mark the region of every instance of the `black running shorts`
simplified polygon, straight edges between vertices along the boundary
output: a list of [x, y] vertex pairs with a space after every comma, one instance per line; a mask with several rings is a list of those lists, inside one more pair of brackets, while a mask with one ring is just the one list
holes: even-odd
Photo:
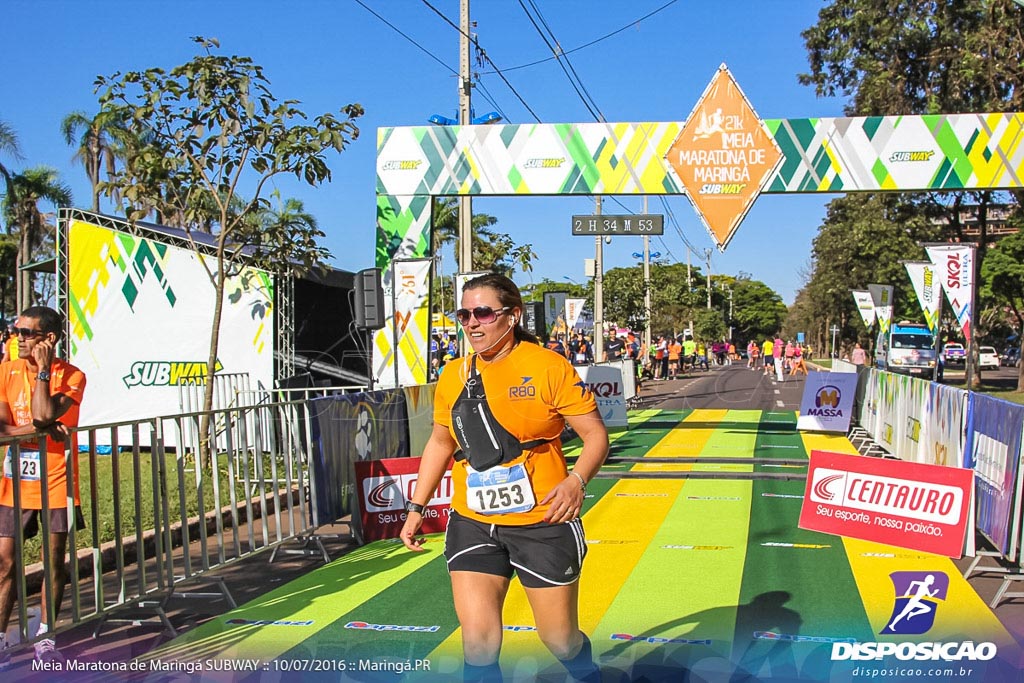
[[533, 588], [568, 585], [578, 580], [583, 560], [587, 552], [583, 527], [580, 518], [567, 523], [550, 524], [545, 522], [524, 526], [508, 526], [482, 523], [460, 515], [453, 510], [448, 522], [444, 550], [449, 571], [470, 571], [512, 578], [514, 572], [518, 575], [523, 586]]
[[[39, 533], [41, 526], [39, 518], [41, 511], [37, 509], [22, 509], [21, 524], [24, 539], [34, 538]], [[17, 526], [13, 507], [0, 505], [0, 537], [15, 537]], [[67, 508], [56, 508], [49, 511], [49, 530], [51, 534], [69, 533]], [[83, 530], [86, 525], [80, 506], [75, 506], [75, 522], [76, 530]]]

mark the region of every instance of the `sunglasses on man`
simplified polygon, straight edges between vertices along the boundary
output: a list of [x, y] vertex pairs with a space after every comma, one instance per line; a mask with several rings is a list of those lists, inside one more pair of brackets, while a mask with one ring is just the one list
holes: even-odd
[[468, 323], [471, 315], [481, 324], [488, 324], [494, 322], [498, 316], [511, 310], [511, 307], [506, 306], [496, 310], [488, 306], [479, 306], [472, 309], [459, 308], [456, 312], [456, 317], [460, 324], [464, 325]]
[[44, 331], [36, 329], [28, 328], [11, 327], [10, 332], [12, 336], [18, 336], [27, 339], [32, 339], [36, 337], [44, 335]]

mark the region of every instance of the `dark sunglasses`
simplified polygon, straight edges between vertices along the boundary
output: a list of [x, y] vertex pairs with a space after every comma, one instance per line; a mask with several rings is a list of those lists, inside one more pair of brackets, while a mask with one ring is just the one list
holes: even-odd
[[456, 317], [460, 324], [468, 324], [471, 314], [479, 323], [486, 324], [494, 322], [500, 314], [506, 313], [511, 310], [511, 307], [506, 306], [496, 310], [488, 306], [479, 306], [472, 309], [459, 308], [456, 312]]
[[31, 339], [45, 334], [45, 331], [29, 328], [12, 327], [10, 330], [12, 336], [19, 336], [26, 339]]

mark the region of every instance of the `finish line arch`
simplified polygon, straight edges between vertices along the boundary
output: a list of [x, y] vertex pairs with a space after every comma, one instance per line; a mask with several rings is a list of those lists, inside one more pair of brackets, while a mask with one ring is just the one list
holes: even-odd
[[[1024, 189], [1024, 112], [910, 116], [759, 119], [723, 64], [687, 120], [679, 122], [534, 124], [390, 127], [377, 130], [377, 208], [375, 266], [382, 270], [387, 325], [373, 335], [373, 385], [387, 387], [426, 384], [429, 370], [430, 301], [433, 255], [431, 212], [435, 196], [686, 195], [722, 251], [759, 194]], [[731, 98], [733, 109], [721, 109], [722, 98]]]

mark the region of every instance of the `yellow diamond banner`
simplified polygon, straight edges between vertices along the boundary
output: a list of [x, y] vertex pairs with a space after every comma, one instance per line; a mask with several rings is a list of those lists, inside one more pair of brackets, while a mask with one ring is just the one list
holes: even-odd
[[666, 155], [666, 160], [677, 176], [699, 215], [719, 247], [723, 251], [766, 182], [782, 159], [781, 150], [764, 126], [726, 66], [722, 63]]

